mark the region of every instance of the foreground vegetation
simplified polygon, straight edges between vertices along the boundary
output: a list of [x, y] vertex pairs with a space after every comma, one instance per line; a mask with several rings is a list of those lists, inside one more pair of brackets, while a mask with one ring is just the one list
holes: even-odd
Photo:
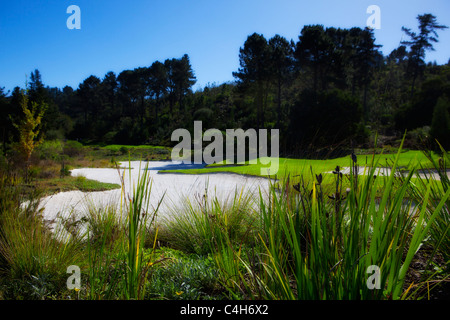
[[[133, 191], [122, 184], [122, 206], [112, 203], [105, 207], [89, 206], [83, 218], [63, 219], [57, 225], [43, 219], [38, 208], [39, 200], [28, 193], [29, 202], [24, 207], [22, 186], [13, 176], [3, 172], [0, 181], [1, 194], [0, 239], [0, 297], [4, 299], [285, 299], [402, 299], [443, 298], [448, 289], [449, 203], [450, 185], [446, 171], [449, 159], [445, 152], [438, 160], [430, 154], [428, 159], [440, 176], [440, 185], [432, 177], [412, 179], [414, 167], [407, 176], [392, 175], [375, 177], [374, 170], [383, 157], [369, 157], [367, 167], [371, 174], [363, 176], [354, 175], [361, 159], [347, 156], [347, 166], [353, 169], [344, 175], [339, 167], [323, 168], [333, 172], [334, 189], [325, 188], [323, 175], [305, 172], [300, 176], [289, 175], [267, 194], [255, 195], [239, 192], [224, 203], [211, 196], [185, 199], [167, 219], [155, 219], [157, 211], [147, 207], [152, 185], [145, 169]], [[74, 290], [67, 289], [67, 266], [78, 265], [81, 270], [81, 286]], [[401, 163], [404, 153], [400, 152], [393, 157], [393, 169]], [[380, 276], [378, 282], [369, 277], [374, 274], [371, 266], [379, 266]], [[377, 191], [383, 185], [381, 196]], [[376, 286], [372, 290], [367, 283]]]

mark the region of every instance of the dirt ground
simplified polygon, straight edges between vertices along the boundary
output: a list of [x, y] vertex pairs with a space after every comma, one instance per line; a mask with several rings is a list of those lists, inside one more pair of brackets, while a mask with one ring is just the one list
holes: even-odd
[[[417, 284], [423, 284], [426, 280], [426, 278], [434, 272], [436, 272], [435, 266], [431, 265], [427, 267], [428, 258], [433, 252], [432, 248], [428, 246], [423, 246], [416, 254], [412, 261], [408, 272], [406, 276], [405, 285], [405, 289], [409, 287], [413, 283], [414, 288], [410, 290], [415, 291]], [[419, 296], [423, 296], [423, 299], [438, 300], [450, 300], [450, 279], [447, 271], [447, 279], [442, 279], [439, 283], [435, 282], [426, 283], [424, 285], [418, 292]], [[446, 262], [444, 258], [441, 254], [436, 254], [432, 261], [443, 270], [446, 266]], [[430, 290], [428, 293], [428, 287], [429, 286]], [[448, 260], [447, 262], [447, 269], [448, 267]]]

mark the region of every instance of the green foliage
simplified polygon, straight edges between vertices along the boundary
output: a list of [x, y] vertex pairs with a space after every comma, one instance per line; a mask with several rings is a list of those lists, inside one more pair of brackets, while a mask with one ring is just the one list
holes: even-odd
[[[268, 202], [261, 198], [262, 231], [258, 232], [261, 246], [257, 251], [258, 263], [263, 268], [258, 268], [238, 251], [226, 256], [222, 255], [220, 267], [230, 272], [229, 263], [234, 264], [234, 281], [225, 283], [235, 293], [237, 288], [249, 290], [252, 296], [268, 299], [357, 299], [398, 299], [407, 297], [408, 291], [404, 286], [406, 274], [414, 256], [426, 238], [431, 226], [443, 212], [444, 206], [448, 199], [450, 191], [444, 192], [427, 214], [427, 204], [430, 194], [430, 187], [418, 207], [412, 206], [412, 202], [406, 199], [407, 190], [412, 186], [411, 181], [413, 170], [402, 182], [397, 182], [394, 173], [387, 177], [374, 177], [376, 163], [371, 163], [365, 170], [369, 171], [367, 176], [356, 176], [358, 163], [353, 162], [350, 175], [346, 177], [340, 174], [339, 167], [335, 169], [336, 189], [333, 194], [325, 194], [322, 188], [322, 177], [316, 175], [316, 180], [312, 186], [303, 184], [302, 179], [292, 193], [288, 184], [278, 195], [273, 190]], [[368, 267], [376, 264], [380, 269], [380, 289], [371, 290], [367, 285], [368, 275]], [[381, 180], [385, 180], [382, 199], [376, 200], [376, 187]], [[349, 191], [345, 192], [341, 188], [343, 180], [348, 178], [351, 184]], [[236, 259], [246, 267], [244, 272], [237, 267]], [[393, 166], [396, 167], [399, 154]], [[400, 188], [394, 188], [395, 184], [399, 184]]]
[[29, 99], [27, 94], [22, 91], [21, 94], [21, 100], [20, 104], [23, 114], [23, 118], [13, 124], [19, 132], [19, 138], [18, 142], [13, 144], [14, 148], [22, 155], [25, 161], [26, 171], [26, 180], [28, 183], [28, 171], [30, 158], [35, 148], [43, 142], [43, 137], [39, 137], [41, 121], [47, 106], [44, 104], [39, 104], [31, 100], [31, 108], [28, 104]]
[[[402, 179], [395, 175], [374, 177], [376, 168], [389, 155], [374, 155], [365, 170], [370, 174], [356, 177], [357, 165], [363, 165], [364, 156], [352, 157], [350, 174], [341, 175], [341, 168], [336, 168], [331, 176], [331, 187], [325, 185], [327, 175], [313, 174], [313, 180], [305, 177], [311, 173], [303, 172], [299, 178], [288, 175], [273, 188], [268, 195], [260, 194], [259, 198], [251, 194], [237, 193], [227, 201], [221, 202], [212, 195], [184, 201], [184, 206], [173, 208], [175, 215], [154, 225], [154, 211], [147, 208], [151, 183], [143, 170], [134, 191], [128, 195], [123, 187], [122, 203], [113, 202], [102, 208], [88, 203], [82, 217], [63, 221], [64, 229], [56, 228], [56, 238], [50, 237], [38, 215], [37, 202], [31, 202], [20, 215], [16, 215], [18, 203], [9, 201], [15, 192], [6, 178], [2, 191], [4, 208], [12, 208], [3, 217], [0, 229], [4, 236], [0, 246], [6, 272], [1, 285], [4, 297], [33, 299], [66, 298], [74, 295], [65, 289], [65, 267], [75, 264], [82, 268], [82, 287], [75, 297], [83, 299], [306, 299], [379, 299], [418, 298], [417, 292], [426, 282], [409, 287], [410, 283], [405, 284], [410, 266], [422, 244], [433, 244], [434, 255], [447, 253], [449, 193], [446, 182], [441, 185], [431, 180], [411, 180], [415, 170]], [[367, 268], [371, 265], [379, 265], [381, 270], [381, 290], [367, 289]], [[404, 155], [410, 160], [418, 156], [400, 151], [394, 157], [394, 167], [405, 162]], [[437, 165], [442, 179], [446, 178], [445, 167], [448, 160], [437, 162], [433, 154], [429, 160]], [[438, 283], [435, 272], [423, 280]], [[158, 242], [183, 251], [155, 247]], [[332, 163], [321, 167], [319, 171], [330, 168]], [[299, 166], [297, 162], [290, 167], [290, 171]], [[447, 276], [441, 265], [440, 275]], [[418, 206], [411, 206], [413, 199]], [[425, 262], [432, 265], [431, 258]]]
[[125, 276], [125, 271], [119, 259], [120, 255], [120, 247], [125, 241], [125, 229], [118, 217], [118, 211], [116, 206], [113, 204], [102, 208], [98, 209], [91, 205], [89, 207], [89, 211], [88, 215], [85, 219], [87, 223], [87, 233], [88, 261], [89, 265], [88, 274], [88, 285], [87, 290], [88, 298], [92, 300], [109, 299], [120, 297], [122, 294], [119, 280]]
[[437, 103], [440, 98], [446, 99], [446, 97], [450, 96], [450, 85], [447, 78], [449, 76], [445, 74], [441, 76], [434, 76], [424, 81], [415, 95], [412, 101], [403, 105], [397, 112], [395, 116], [396, 127], [403, 130], [406, 129], [410, 130], [428, 125], [431, 125], [434, 109]]
[[[123, 280], [124, 296], [128, 299], [142, 299], [145, 295], [145, 283], [151, 263], [144, 255], [145, 250], [144, 245], [146, 241], [147, 233], [148, 228], [152, 227], [154, 223], [161, 199], [157, 207], [152, 210], [149, 209], [151, 188], [151, 181], [147, 166], [138, 177], [136, 184], [130, 188], [131, 195], [127, 193], [122, 179], [122, 189], [123, 203], [125, 206], [126, 222], [127, 226], [128, 246], [124, 247], [121, 254], [126, 263], [126, 272]], [[128, 173], [131, 175], [131, 165]]]
[[316, 148], [343, 143], [344, 140], [352, 138], [358, 132], [359, 128], [358, 124], [362, 118], [362, 109], [357, 99], [342, 91], [335, 90], [328, 93], [323, 93], [317, 94], [311, 91], [306, 91], [302, 93], [298, 103], [292, 110], [291, 118], [290, 137], [289, 142], [293, 148], [312, 146]]
[[419, 32], [418, 34], [412, 31], [408, 28], [402, 27], [402, 29], [410, 39], [406, 41], [402, 41], [402, 44], [409, 46], [411, 50], [409, 53], [409, 57], [408, 62], [410, 67], [409, 70], [412, 75], [411, 96], [413, 96], [414, 92], [415, 81], [423, 69], [425, 54], [427, 50], [434, 50], [432, 43], [438, 42], [437, 38], [438, 38], [437, 30], [440, 30], [448, 28], [447, 26], [439, 25], [434, 15], [427, 13], [429, 14], [418, 15], [417, 19], [419, 23]]
[[[164, 224], [170, 237], [162, 236], [163, 241], [186, 251], [211, 254], [219, 271], [218, 281], [228, 289], [229, 297], [236, 298], [249, 297], [257, 299], [390, 299], [417, 298], [409, 283], [405, 287], [406, 275], [417, 252], [424, 243], [429, 243], [429, 232], [437, 236], [434, 248], [444, 245], [448, 224], [446, 220], [449, 191], [434, 192], [441, 190], [436, 182], [413, 179], [418, 161], [406, 176], [399, 178], [395, 171], [398, 165], [406, 163], [401, 148], [393, 158], [393, 172], [386, 176], [376, 174], [376, 169], [387, 155], [373, 155], [368, 163], [361, 163], [363, 156], [346, 159], [352, 169], [349, 174], [343, 174], [339, 165], [334, 171], [332, 185], [325, 185], [326, 175], [317, 174], [311, 179], [306, 171], [301, 174], [298, 183], [287, 176], [272, 189], [268, 197], [261, 193], [259, 209], [246, 209], [247, 214], [254, 212], [257, 218], [253, 222], [245, 224], [245, 232], [239, 241], [211, 218], [217, 216], [215, 209], [209, 212], [208, 208], [216, 208], [214, 199], [203, 198], [196, 214], [182, 214], [194, 210], [190, 201], [185, 201], [186, 208], [176, 210], [178, 215]], [[368, 267], [373, 265], [380, 267], [380, 289], [370, 289], [367, 285]], [[420, 197], [415, 204], [409, 194], [413, 189]], [[367, 175], [357, 176], [356, 172], [366, 170]], [[198, 251], [199, 244], [205, 244], [203, 251]], [[413, 286], [421, 287], [426, 282]], [[426, 262], [431, 263], [432, 255]], [[430, 154], [434, 162], [436, 157]]]
[[38, 146], [37, 146], [36, 150], [39, 155], [39, 158], [42, 159], [59, 160], [62, 156], [63, 149], [64, 147], [64, 143], [60, 140], [45, 140]]
[[160, 248], [161, 255], [165, 259], [163, 263], [159, 264], [152, 270], [150, 279], [147, 290], [147, 298], [153, 299], [188, 300], [201, 300], [217, 299], [223, 290], [217, 282], [218, 271], [215, 267], [214, 261], [209, 257], [190, 254], [186, 254], [181, 251], [177, 251], [167, 248]]
[[26, 200], [24, 196], [25, 192], [20, 186], [20, 182], [12, 177], [2, 175], [0, 182], [1, 207], [0, 212], [0, 285], [6, 299], [44, 299], [56, 296], [65, 291], [66, 279], [66, 269], [68, 265], [81, 264], [82, 251], [79, 242], [73, 241], [67, 243], [63, 233], [58, 230], [51, 230], [54, 221], [43, 220], [39, 206], [39, 195], [30, 194]]
[[69, 140], [65, 142], [64, 147], [64, 154], [68, 155], [70, 157], [80, 156], [84, 154], [83, 146], [80, 142], [71, 140]]
[[42, 137], [38, 139], [39, 131], [40, 131], [39, 127], [41, 123], [42, 118], [45, 112], [45, 106], [40, 106], [35, 102], [31, 102], [31, 107], [28, 106], [28, 98], [27, 94], [22, 92], [22, 96], [21, 105], [24, 117], [23, 120], [18, 123], [13, 123], [19, 132], [19, 141], [15, 146], [18, 151], [24, 156], [26, 162], [29, 160], [33, 151], [37, 146], [43, 142], [43, 138]]
[[[448, 153], [445, 149], [441, 147], [442, 156], [438, 159], [432, 157], [431, 151], [425, 151], [424, 153], [433, 165], [432, 169], [421, 167], [423, 174], [423, 179], [419, 180], [419, 185], [411, 190], [412, 197], [418, 202], [426, 206], [426, 214], [430, 217], [432, 214], [438, 200], [445, 199], [446, 192], [450, 189], [450, 180], [448, 176], [448, 167], [450, 163], [450, 158]], [[430, 229], [431, 239], [435, 253], [440, 251], [444, 256], [446, 261], [448, 262], [450, 250], [450, 200], [447, 199], [440, 213], [436, 218]], [[429, 199], [426, 199], [422, 190], [429, 185], [430, 187], [430, 194]], [[437, 182], [433, 174], [438, 175], [440, 183]]]
[[434, 109], [431, 127], [430, 132], [431, 136], [435, 139], [445, 148], [450, 148], [450, 102], [446, 99], [440, 98], [437, 103]]
[[79, 190], [84, 192], [95, 191], [99, 191], [110, 190], [120, 188], [120, 185], [111, 183], [105, 183], [94, 180], [87, 179], [86, 177], [82, 176], [76, 176], [72, 183], [73, 183], [74, 187]]

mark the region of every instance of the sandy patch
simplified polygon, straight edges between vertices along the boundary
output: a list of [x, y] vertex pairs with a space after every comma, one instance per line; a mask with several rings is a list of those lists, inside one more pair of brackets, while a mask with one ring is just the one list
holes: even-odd
[[[149, 165], [149, 173], [152, 183], [151, 188], [150, 205], [153, 209], [157, 207], [159, 202], [163, 199], [159, 210], [158, 217], [166, 216], [184, 197], [201, 197], [207, 192], [209, 197], [216, 195], [220, 201], [234, 196], [235, 192], [239, 192], [243, 189], [248, 192], [253, 192], [256, 198], [260, 189], [266, 193], [269, 188], [269, 180], [262, 178], [223, 173], [205, 174], [197, 175], [158, 173], [161, 169], [170, 167], [171, 169], [184, 167], [179, 162], [151, 161]], [[65, 218], [72, 216], [79, 218], [85, 214], [88, 206], [102, 207], [113, 204], [120, 205], [121, 189], [107, 191], [95, 192], [87, 192], [73, 191], [59, 193], [42, 199], [41, 205], [44, 209], [44, 218], [50, 220], [57, 218]], [[119, 173], [116, 169], [99, 168], [72, 169], [72, 175], [77, 176], [81, 175], [87, 178], [103, 182], [121, 184]], [[144, 168], [146, 163], [136, 161], [131, 163], [131, 173], [128, 168], [120, 171], [124, 178], [126, 192], [130, 193], [140, 173]], [[120, 164], [124, 167], [130, 166], [127, 161]]]

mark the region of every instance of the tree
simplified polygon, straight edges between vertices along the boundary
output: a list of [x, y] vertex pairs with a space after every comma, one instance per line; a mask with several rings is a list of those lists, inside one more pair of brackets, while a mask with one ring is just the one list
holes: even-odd
[[268, 44], [269, 46], [270, 68], [271, 68], [270, 72], [276, 84], [277, 92], [277, 128], [280, 128], [282, 120], [282, 110], [281, 106], [282, 94], [282, 87], [284, 83], [289, 77], [292, 73], [293, 68], [294, 64], [293, 52], [293, 43], [288, 42], [285, 38], [279, 35], [275, 35], [274, 37], [270, 39]]
[[38, 103], [47, 102], [48, 97], [46, 92], [45, 87], [42, 81], [42, 77], [38, 69], [35, 69], [30, 75], [30, 80], [28, 90], [29, 101], [34, 101]]
[[400, 45], [400, 46], [392, 51], [388, 56], [388, 62], [392, 62], [398, 65], [404, 63], [405, 60], [406, 62], [407, 56], [406, 46], [404, 45]]
[[300, 68], [302, 71], [311, 72], [313, 79], [312, 83], [314, 92], [318, 91], [320, 80], [321, 89], [325, 89], [327, 84], [328, 72], [331, 60], [330, 55], [332, 51], [332, 43], [323, 26], [321, 25], [310, 25], [303, 28], [296, 46], [295, 55]]
[[87, 125], [89, 115], [94, 118], [98, 115], [98, 109], [100, 106], [100, 101], [99, 90], [101, 81], [98, 77], [91, 75], [82, 82], [79, 86], [77, 93], [80, 99], [81, 105], [83, 110], [84, 118], [84, 124]]
[[7, 147], [6, 145], [7, 143], [10, 126], [9, 117], [9, 109], [10, 105], [5, 92], [4, 91], [4, 87], [0, 87], [0, 126], [1, 130], [0, 133], [2, 136], [1, 140], [3, 152], [4, 155], [6, 155]]
[[106, 73], [104, 78], [101, 84], [101, 93], [104, 98], [104, 102], [106, 103], [106, 108], [110, 111], [111, 115], [118, 116], [118, 112], [116, 112], [117, 102], [117, 91], [118, 87], [117, 78], [114, 72], [110, 71], [110, 72]]
[[141, 124], [143, 125], [146, 111], [146, 99], [150, 92], [149, 87], [149, 68], [145, 67], [140, 67], [133, 70], [134, 75], [135, 87], [135, 93], [137, 96], [139, 101], [137, 107], [139, 119]]
[[196, 78], [190, 64], [189, 56], [185, 53], [182, 58], [178, 59], [175, 58], [171, 59], [167, 59], [164, 63], [165, 68], [167, 73], [167, 85], [170, 110], [171, 114], [173, 111], [173, 107], [176, 101], [178, 102], [180, 111], [186, 111], [184, 107], [183, 100], [186, 95], [190, 92], [191, 88], [196, 82]]
[[409, 57], [409, 65], [412, 76], [411, 93], [411, 98], [413, 97], [416, 79], [420, 74], [425, 64], [424, 60], [427, 50], [435, 51], [432, 43], [438, 43], [438, 37], [437, 30], [441, 30], [449, 27], [438, 24], [434, 15], [430, 14], [425, 14], [423, 15], [418, 15], [417, 19], [419, 22], [419, 34], [418, 34], [403, 26], [402, 29], [410, 39], [409, 41], [403, 41], [400, 43], [407, 46], [410, 48]]
[[172, 59], [166, 59], [164, 62], [164, 67], [166, 71], [167, 87], [166, 91], [167, 93], [167, 98], [169, 102], [170, 115], [171, 114], [173, 114], [173, 108], [175, 103], [176, 97], [176, 88], [174, 71], [175, 69], [176, 59], [174, 58]]
[[21, 106], [23, 113], [23, 117], [20, 122], [14, 124], [19, 133], [19, 141], [14, 146], [15, 149], [24, 156], [26, 173], [25, 174], [27, 184], [28, 182], [28, 178], [29, 160], [35, 148], [43, 142], [43, 136], [39, 137], [41, 121], [46, 109], [46, 105], [37, 103], [33, 101], [30, 108], [28, 105], [29, 98], [27, 93], [22, 90], [21, 95], [22, 95]]
[[414, 96], [414, 99], [410, 102], [403, 105], [397, 112], [395, 116], [395, 120], [397, 128], [403, 130], [405, 129], [412, 130], [419, 127], [428, 126], [432, 123], [432, 120], [434, 108], [437, 104], [439, 98], [447, 96], [450, 97], [450, 84], [449, 80], [450, 72], [441, 76], [434, 76], [429, 78], [422, 83], [419, 89]]
[[44, 119], [43, 119], [41, 131], [46, 133], [46, 136], [56, 138], [55, 135], [60, 136], [57, 132], [61, 132], [61, 128], [58, 127], [59, 122], [60, 123], [58, 106], [56, 104], [54, 100], [55, 97], [58, 93], [59, 89], [55, 88], [50, 88], [45, 86], [42, 80], [42, 76], [39, 70], [36, 69], [30, 73], [30, 80], [28, 83], [28, 89], [29, 105], [31, 102], [35, 102], [39, 105], [45, 105], [46, 107], [45, 113], [46, 115]]
[[186, 95], [191, 92], [191, 88], [196, 82], [196, 78], [192, 69], [188, 55], [184, 54], [182, 58], [178, 60], [175, 66], [174, 74], [176, 87], [177, 87], [179, 104], [181, 109], [185, 110], [183, 100]]
[[377, 49], [382, 46], [375, 44], [375, 39], [373, 30], [369, 29], [352, 28], [349, 32], [349, 36], [351, 45], [351, 51], [352, 53], [345, 64], [348, 65], [352, 65], [354, 73], [353, 77], [352, 94], [355, 94], [355, 85], [358, 84], [363, 89], [363, 119], [367, 121], [368, 115], [369, 113], [367, 104], [368, 87], [372, 79], [372, 72], [376, 64], [377, 58], [382, 59], [382, 56]]
[[157, 122], [158, 120], [158, 112], [160, 107], [161, 99], [167, 91], [168, 83], [167, 72], [164, 64], [156, 60], [150, 67], [149, 74], [149, 88], [152, 96], [154, 96], [156, 100], [155, 107], [155, 116]]
[[248, 37], [244, 44], [244, 48], [240, 48], [239, 60], [240, 62], [240, 67], [237, 72], [233, 72], [233, 76], [239, 80], [240, 85], [254, 90], [254, 103], [256, 108], [257, 122], [257, 127], [259, 128], [264, 127], [265, 119], [264, 115], [266, 102], [266, 97], [268, 92], [270, 70], [269, 65], [269, 54], [268, 43], [264, 36], [256, 33], [254, 33]]
[[136, 105], [138, 101], [139, 97], [139, 87], [137, 73], [132, 70], [124, 70], [119, 74], [117, 78], [119, 91], [119, 94], [122, 99], [122, 104], [123, 108], [122, 112], [122, 116], [128, 116], [135, 117], [137, 114]]
[[437, 103], [434, 109], [431, 126], [430, 133], [432, 137], [436, 140], [442, 145], [444, 149], [450, 148], [450, 117], [449, 108], [450, 104], [448, 100], [449, 99], [439, 98]]
[[[350, 138], [355, 138], [358, 133], [362, 114], [361, 106], [358, 100], [347, 92], [341, 90], [335, 89], [328, 91], [316, 92], [312, 89], [307, 89], [302, 92], [291, 110], [290, 117], [291, 121], [288, 133], [288, 141], [292, 149], [296, 148], [300, 148], [304, 151], [309, 148], [329, 147], [335, 145], [337, 145]], [[309, 156], [307, 151], [303, 156]]]

